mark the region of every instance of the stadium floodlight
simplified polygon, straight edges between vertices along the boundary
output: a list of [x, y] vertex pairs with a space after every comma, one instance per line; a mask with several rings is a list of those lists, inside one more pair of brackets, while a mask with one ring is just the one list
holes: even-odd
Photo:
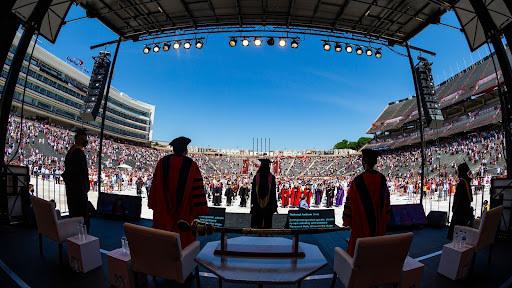
[[158, 44], [156, 44], [153, 48], [153, 52], [156, 53], [158, 53], [160, 50], [160, 48]]
[[342, 50], [341, 44], [337, 42], [335, 44], [335, 52], [341, 52]]
[[382, 58], [382, 54], [381, 49], [377, 49], [375, 53], [375, 57], [379, 59]]
[[373, 55], [373, 50], [372, 52], [371, 48], [367, 48], [366, 53], [366, 55], [370, 57], [371, 56]]
[[346, 48], [345, 48], [347, 53], [352, 53], [353, 52], [353, 48], [350, 44], [346, 44]]
[[272, 46], [273, 46], [275, 42], [273, 37], [269, 37], [271, 38], [268, 38], [267, 43], [267, 45]]
[[297, 39], [293, 39], [291, 43], [291, 48], [295, 49], [298, 48], [299, 44], [298, 40]]
[[143, 49], [143, 53], [146, 54], [148, 54], [150, 51], [150, 49], [146, 44]]
[[363, 50], [359, 45], [356, 49], [356, 54], [358, 55], [362, 55], [363, 54]]
[[281, 38], [279, 41], [279, 46], [281, 47], [285, 47], [286, 46], [286, 42], [285, 38]]
[[231, 47], [235, 47], [237, 43], [237, 42], [236, 38], [231, 38], [229, 42], [229, 46]]
[[246, 38], [245, 37], [242, 41], [242, 45], [246, 47], [249, 45], [249, 40]]
[[162, 46], [162, 50], [165, 52], [169, 51], [170, 49], [170, 44], [166, 42], [164, 42]]
[[324, 41], [323, 48], [325, 51], [330, 51], [331, 47], [330, 43], [326, 41]]
[[255, 37], [257, 38], [254, 38], [254, 45], [257, 46], [261, 46], [262, 44], [262, 42], [260, 38], [259, 37]]
[[173, 48], [177, 50], [178, 49], [180, 48], [180, 42], [179, 41], [175, 41], [173, 44]]
[[196, 40], [195, 45], [195, 46], [197, 49], [201, 49], [203, 46], [203, 42], [200, 40]]
[[191, 44], [189, 40], [186, 40], [185, 44], [184, 42], [184, 48], [186, 49], [190, 49], [191, 48]]

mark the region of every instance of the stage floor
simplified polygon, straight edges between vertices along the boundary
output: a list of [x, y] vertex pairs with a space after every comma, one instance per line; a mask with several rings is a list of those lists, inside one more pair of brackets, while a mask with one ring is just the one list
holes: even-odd
[[[57, 246], [53, 241], [44, 240], [45, 257], [40, 256], [38, 250], [37, 234], [35, 229], [16, 226], [0, 225], [0, 233], [2, 237], [0, 248], [1, 267], [11, 270], [12, 274], [0, 268], [0, 287], [20, 287], [17, 285], [25, 283], [27, 287], [107, 287], [107, 264], [84, 275], [71, 272], [68, 266], [59, 266], [57, 256]], [[508, 243], [498, 243], [493, 254], [493, 262], [491, 266], [487, 266], [487, 250], [478, 255], [474, 274], [466, 281], [452, 281], [436, 273], [440, 256], [431, 256], [421, 261], [426, 265], [423, 277], [422, 287], [499, 287], [508, 280], [512, 273], [512, 266], [509, 261], [512, 257], [512, 246]], [[300, 241], [317, 245], [328, 261], [328, 265], [308, 280], [304, 282], [303, 287], [329, 287], [331, 279], [334, 246], [346, 248], [345, 240], [350, 235], [347, 231], [313, 235], [304, 235]], [[425, 228], [413, 230], [415, 235], [410, 251], [410, 257], [417, 258], [436, 253], [441, 250], [443, 244], [447, 243], [446, 236], [446, 229]], [[120, 239], [123, 234], [122, 221], [117, 221], [96, 218], [92, 219], [91, 234], [100, 238], [100, 247], [104, 252], [121, 247]], [[247, 226], [249, 222], [249, 214], [226, 214], [226, 225], [233, 226]], [[202, 287], [217, 287], [216, 279], [207, 273], [202, 273]], [[274, 227], [281, 227], [284, 223], [284, 215], [280, 215], [274, 218]], [[211, 235], [207, 237], [201, 237], [202, 244], [219, 239], [218, 235]], [[139, 220], [137, 224], [151, 226], [151, 220]], [[224, 287], [239, 287], [242, 285], [225, 283]], [[18, 282], [11, 280], [12, 275], [19, 278]], [[166, 287], [179, 287], [166, 282]], [[102, 252], [103, 262], [106, 263], [106, 256]], [[336, 287], [344, 287], [339, 281]], [[192, 280], [189, 287], [195, 287]]]

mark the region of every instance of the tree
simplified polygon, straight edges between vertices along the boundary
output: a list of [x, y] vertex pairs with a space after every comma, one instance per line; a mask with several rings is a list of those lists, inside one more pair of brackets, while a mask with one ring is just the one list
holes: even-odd
[[360, 149], [370, 141], [372, 140], [372, 138], [366, 137], [361, 137], [356, 141], [351, 141], [344, 139], [334, 145], [334, 149], [349, 149], [358, 150]]

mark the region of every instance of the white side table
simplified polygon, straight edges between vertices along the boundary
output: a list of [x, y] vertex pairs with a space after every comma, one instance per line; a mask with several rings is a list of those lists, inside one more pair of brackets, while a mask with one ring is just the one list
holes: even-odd
[[421, 287], [422, 274], [424, 269], [425, 265], [418, 261], [408, 256], [407, 256], [404, 262], [401, 278], [400, 285], [401, 288], [417, 288]]
[[135, 287], [133, 274], [131, 270], [131, 258], [129, 253], [125, 253], [122, 248], [118, 248], [107, 253], [108, 259], [109, 281], [110, 287], [123, 288], [130, 288]]
[[85, 240], [79, 239], [78, 235], [68, 238], [67, 239], [67, 246], [69, 261], [72, 268], [80, 272], [85, 273], [102, 265], [100, 250], [99, 239], [91, 235], [87, 235]]
[[456, 246], [454, 242], [444, 245], [440, 262], [438, 268], [438, 273], [439, 273], [453, 280], [462, 279], [466, 277], [471, 267], [474, 250], [473, 246], [465, 245], [461, 247]]

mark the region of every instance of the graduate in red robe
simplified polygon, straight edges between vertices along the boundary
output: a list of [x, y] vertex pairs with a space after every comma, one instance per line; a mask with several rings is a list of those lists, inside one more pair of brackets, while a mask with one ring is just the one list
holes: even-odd
[[282, 207], [286, 208], [289, 204], [290, 191], [287, 184], [286, 186], [285, 186], [285, 187], [281, 189], [281, 199]]
[[311, 204], [312, 192], [310, 184], [306, 184], [308, 185], [305, 188], [303, 194], [304, 192], [305, 199], [309, 207]]
[[187, 156], [187, 146], [191, 140], [185, 137], [180, 137], [173, 140], [170, 144], [173, 147], [174, 153], [163, 157], [158, 162], [154, 174], [148, 201], [148, 207], [153, 210], [153, 228], [180, 233], [181, 246], [184, 248], [194, 241], [195, 237], [191, 231], [185, 232], [180, 232], [177, 228], [177, 221], [184, 220], [189, 223], [201, 215], [208, 214], [208, 209], [206, 195], [201, 174], [197, 163]]
[[302, 195], [300, 187], [301, 186], [295, 185], [292, 189], [290, 202], [291, 202], [290, 204], [295, 207], [299, 207], [300, 201], [300, 199]]
[[377, 162], [378, 152], [366, 149], [363, 152], [362, 162], [365, 171], [354, 178], [348, 191], [343, 214], [343, 225], [351, 227], [351, 235], [348, 246], [348, 253], [353, 256], [357, 239], [364, 237], [380, 236], [384, 235], [390, 216], [390, 196], [385, 176], [373, 169]]

